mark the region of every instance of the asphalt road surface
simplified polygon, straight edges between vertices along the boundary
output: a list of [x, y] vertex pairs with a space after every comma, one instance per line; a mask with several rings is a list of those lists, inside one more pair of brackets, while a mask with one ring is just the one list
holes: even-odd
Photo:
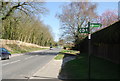
[[45, 50], [37, 52], [35, 52], [31, 53], [18, 56], [13, 57], [8, 60], [2, 60], [2, 79], [26, 79], [30, 77], [35, 73], [41, 68], [43, 67], [53, 59], [57, 53], [61, 50], [56, 48], [55, 48], [52, 50]]

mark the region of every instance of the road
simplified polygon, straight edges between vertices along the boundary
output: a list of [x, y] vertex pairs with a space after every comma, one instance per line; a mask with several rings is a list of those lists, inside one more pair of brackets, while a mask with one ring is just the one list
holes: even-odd
[[51, 61], [60, 50], [60, 49], [55, 48], [52, 50], [45, 50], [37, 52], [30, 53], [18, 56], [13, 57], [8, 60], [2, 60], [2, 79], [26, 79], [30, 77], [35, 73], [41, 68], [45, 66], [45, 65]]

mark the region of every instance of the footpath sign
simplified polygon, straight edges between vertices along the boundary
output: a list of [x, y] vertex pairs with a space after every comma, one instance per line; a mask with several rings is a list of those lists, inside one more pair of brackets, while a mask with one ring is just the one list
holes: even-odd
[[90, 27], [101, 27], [102, 25], [103, 24], [97, 23], [90, 23]]
[[79, 32], [80, 30], [80, 33], [88, 33], [88, 28], [80, 28]]
[[84, 28], [80, 28], [79, 32], [82, 33], [89, 33], [90, 31], [90, 27], [101, 27], [103, 25], [99, 23], [90, 23], [89, 21], [88, 26], [89, 27]]
[[88, 33], [88, 77], [89, 81], [91, 77], [90, 78], [91, 74], [91, 61], [90, 63], [91, 59], [91, 38], [90, 27], [101, 27], [103, 25], [99, 23], [92, 23], [88, 22], [88, 27], [86, 28], [80, 28], [79, 32], [82, 33]]

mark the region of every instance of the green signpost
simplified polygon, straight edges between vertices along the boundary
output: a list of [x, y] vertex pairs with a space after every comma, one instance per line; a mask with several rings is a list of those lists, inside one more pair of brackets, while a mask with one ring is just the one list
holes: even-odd
[[103, 24], [97, 23], [90, 23], [90, 27], [101, 27], [102, 25]]
[[92, 27], [101, 27], [103, 25], [99, 23], [90, 23], [89, 21], [89, 24], [87, 28], [80, 28], [79, 32], [80, 30], [80, 33], [89, 33], [90, 32], [89, 28]]
[[88, 33], [88, 28], [80, 28], [79, 32], [80, 30], [80, 33]]
[[91, 69], [90, 65], [91, 67], [90, 63], [91, 49], [91, 39], [90, 41], [91, 38], [90, 27], [101, 27], [103, 25], [99, 23], [92, 23], [88, 22], [88, 27], [86, 28], [80, 28], [79, 32], [80, 30], [80, 33], [88, 33], [88, 79], [90, 80], [91, 73], [90, 70], [91, 72], [90, 68]]

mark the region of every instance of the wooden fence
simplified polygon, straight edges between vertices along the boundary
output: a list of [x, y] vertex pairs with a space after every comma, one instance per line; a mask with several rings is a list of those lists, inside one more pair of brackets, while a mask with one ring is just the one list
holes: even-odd
[[[117, 22], [110, 26], [93, 34], [92, 33], [91, 46], [91, 54], [95, 55], [95, 56], [103, 58], [111, 61], [115, 63], [120, 64], [120, 21]], [[88, 52], [88, 41], [87, 37], [82, 41], [81, 42], [79, 48], [81, 52]]]

